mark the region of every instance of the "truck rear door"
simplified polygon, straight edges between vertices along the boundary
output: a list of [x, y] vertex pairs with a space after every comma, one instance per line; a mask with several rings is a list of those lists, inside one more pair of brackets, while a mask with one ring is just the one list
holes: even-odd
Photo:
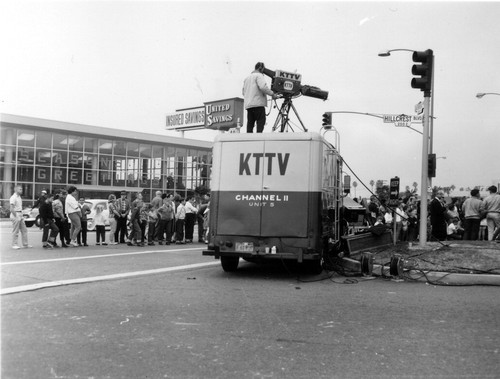
[[303, 140], [269, 139], [261, 140], [240, 140], [221, 143], [219, 171], [217, 174], [219, 191], [217, 235], [234, 235], [264, 237], [307, 237], [308, 216], [310, 160], [311, 144]]

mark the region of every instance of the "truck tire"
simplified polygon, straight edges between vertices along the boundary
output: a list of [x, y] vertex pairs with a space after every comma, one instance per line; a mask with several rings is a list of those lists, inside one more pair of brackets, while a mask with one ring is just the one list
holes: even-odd
[[222, 267], [225, 272], [229, 272], [236, 271], [239, 263], [239, 257], [234, 257], [222, 256], [221, 259], [221, 263]]
[[26, 228], [27, 227], [32, 227], [34, 225], [34, 221], [25, 221]]
[[322, 262], [321, 260], [310, 260], [312, 261], [307, 261], [302, 263], [302, 266], [305, 273], [313, 275], [319, 275], [323, 271]]

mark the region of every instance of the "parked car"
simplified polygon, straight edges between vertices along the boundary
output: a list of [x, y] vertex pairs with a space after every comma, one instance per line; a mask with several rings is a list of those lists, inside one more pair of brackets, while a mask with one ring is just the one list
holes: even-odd
[[23, 209], [22, 213], [25, 221], [25, 225], [28, 227], [33, 227], [31, 226], [35, 225], [40, 228], [40, 223], [39, 208], [37, 207], [35, 208], [27, 207]]
[[109, 217], [108, 200], [106, 199], [89, 199], [84, 202], [90, 207], [91, 213], [87, 215], [87, 222], [88, 230], [90, 231], [95, 230], [95, 225], [93, 221], [94, 217], [96, 213], [96, 209], [98, 205], [102, 205], [103, 207], [103, 213], [106, 219], [105, 226], [109, 228]]

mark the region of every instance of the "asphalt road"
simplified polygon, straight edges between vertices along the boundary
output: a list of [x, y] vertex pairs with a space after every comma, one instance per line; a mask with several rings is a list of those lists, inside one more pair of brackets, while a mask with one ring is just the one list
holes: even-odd
[[[2, 290], [19, 289], [2, 296], [2, 378], [369, 378], [497, 378], [500, 371], [500, 300], [497, 287], [449, 287], [376, 279], [348, 281], [338, 275], [297, 276], [292, 267], [254, 265], [243, 261], [236, 273], [225, 273], [213, 258], [201, 256], [202, 243], [180, 247], [174, 245], [140, 249], [122, 246], [75, 248], [49, 251], [38, 248], [15, 251], [2, 247]], [[39, 232], [30, 228], [30, 243], [39, 245]], [[8, 240], [10, 229], [1, 228], [2, 241]], [[54, 285], [35, 289], [41, 283], [55, 283]]]

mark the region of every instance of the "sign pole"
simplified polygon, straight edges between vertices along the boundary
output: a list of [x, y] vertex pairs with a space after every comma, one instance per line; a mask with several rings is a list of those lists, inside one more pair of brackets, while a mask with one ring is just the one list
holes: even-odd
[[424, 107], [423, 130], [422, 155], [421, 189], [420, 215], [419, 244], [420, 247], [425, 247], [427, 240], [427, 217], [428, 213], [427, 198], [428, 176], [427, 169], [427, 165], [429, 146], [429, 111], [430, 99], [427, 95], [424, 99]]

